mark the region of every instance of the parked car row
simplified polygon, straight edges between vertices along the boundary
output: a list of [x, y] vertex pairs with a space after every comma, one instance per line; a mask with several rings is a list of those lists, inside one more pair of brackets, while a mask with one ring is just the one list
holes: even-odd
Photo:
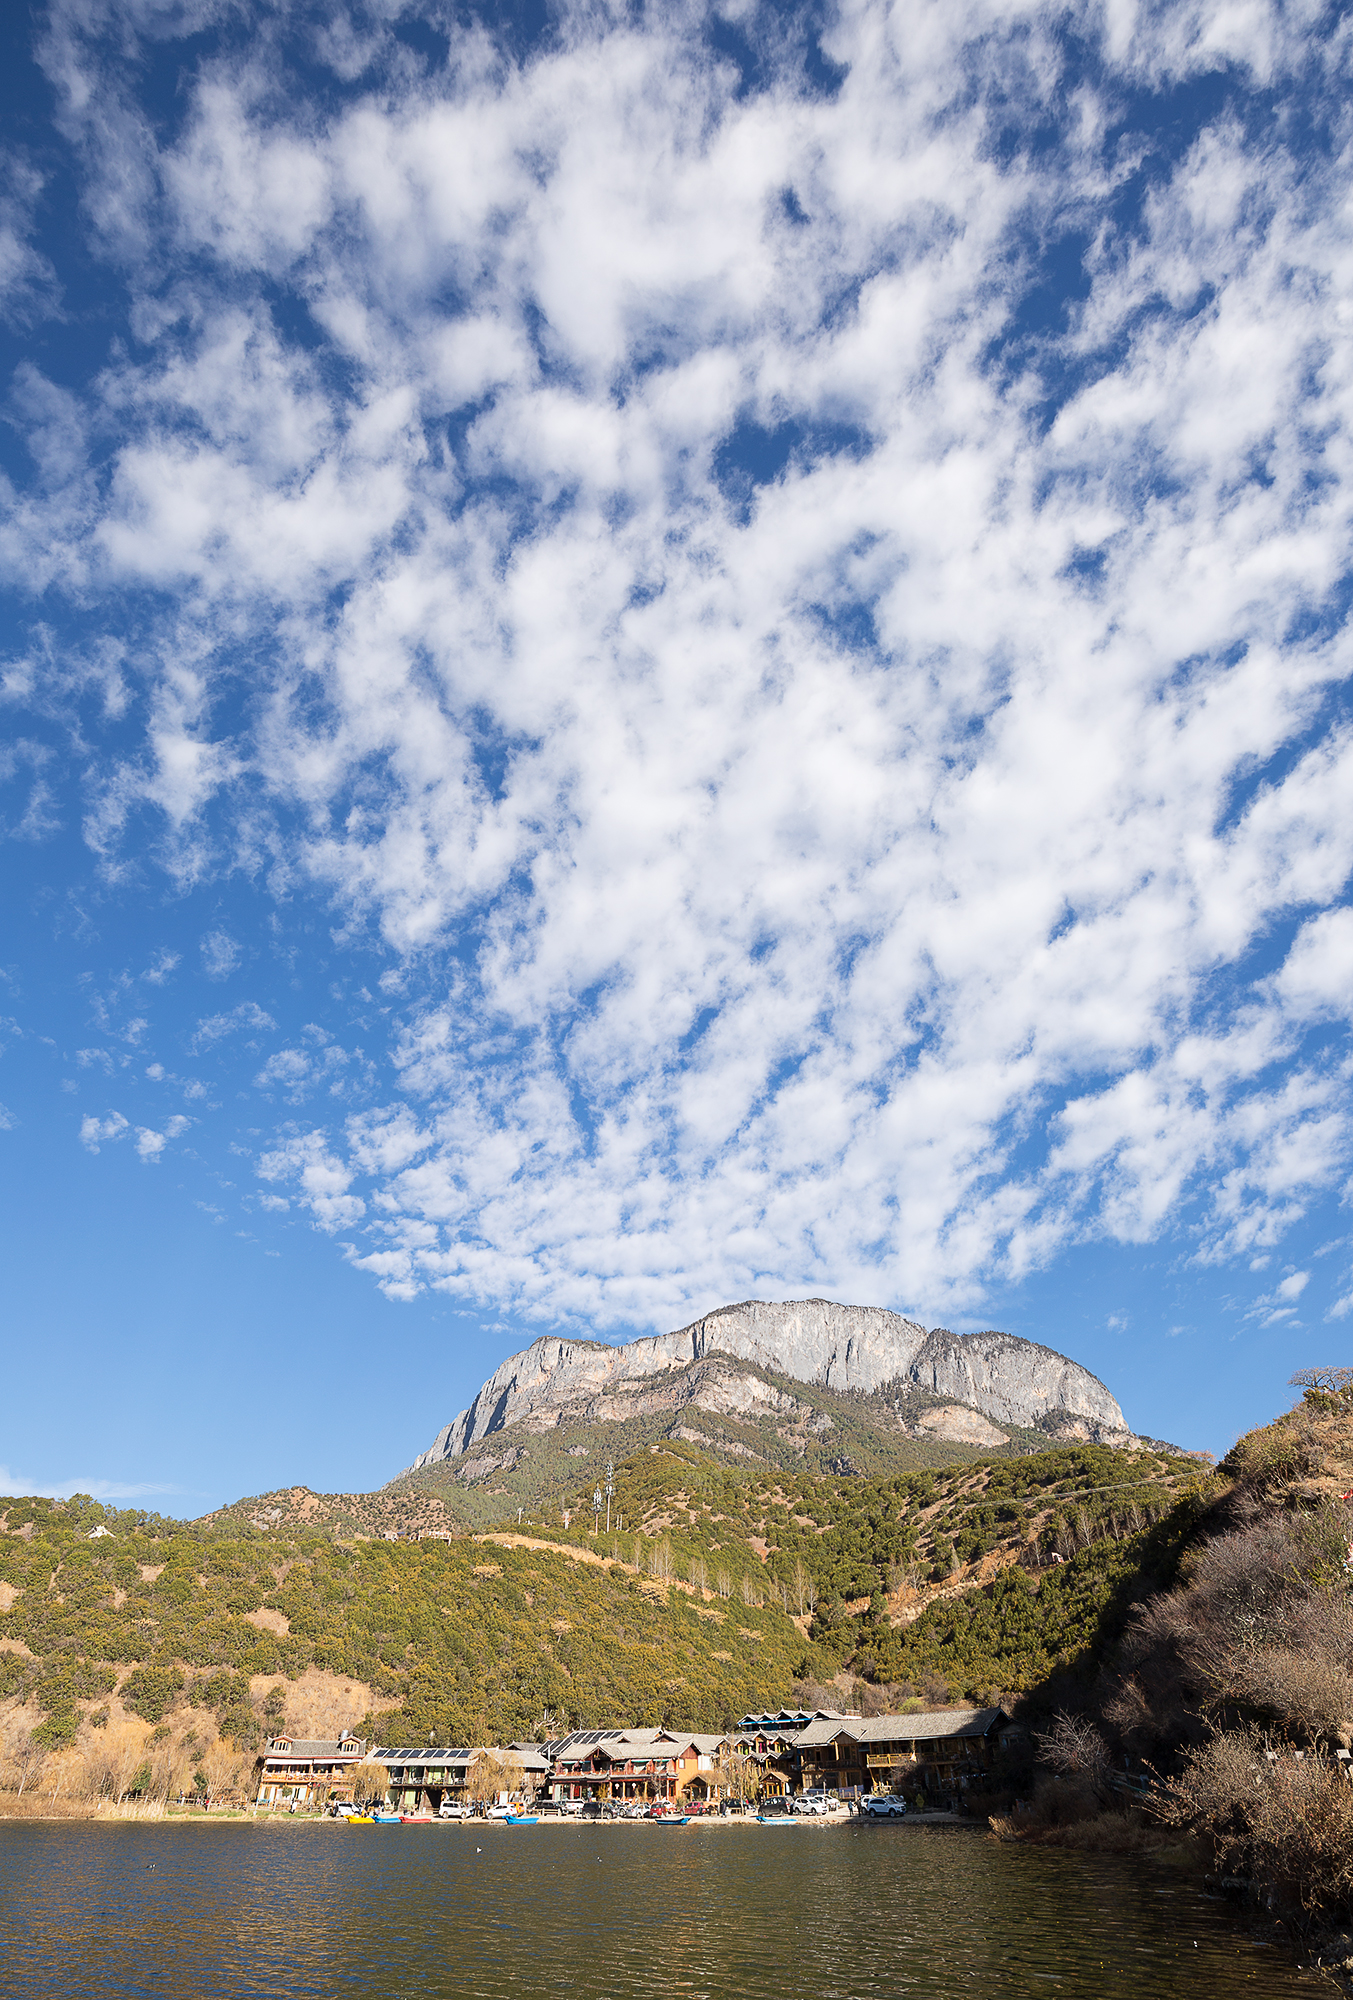
[[445, 1800], [437, 1812], [401, 1813], [385, 1806], [360, 1807], [347, 1802], [337, 1802], [328, 1807], [329, 1816], [341, 1818], [415, 1821], [513, 1818], [527, 1811], [538, 1817], [641, 1820], [704, 1815], [726, 1817], [743, 1815], [781, 1817], [840, 1815], [852, 1810], [872, 1818], [895, 1818], [907, 1815], [907, 1801], [898, 1794], [880, 1794], [859, 1799], [852, 1807], [824, 1789], [813, 1789], [802, 1794], [770, 1799], [759, 1804], [657, 1801], [543, 1800], [527, 1803], [501, 1799], [491, 1804]]

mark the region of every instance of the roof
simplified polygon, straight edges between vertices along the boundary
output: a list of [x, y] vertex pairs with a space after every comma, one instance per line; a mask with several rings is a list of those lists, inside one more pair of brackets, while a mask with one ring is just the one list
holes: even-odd
[[407, 1765], [420, 1764], [438, 1766], [456, 1762], [465, 1762], [482, 1753], [478, 1748], [466, 1746], [410, 1746], [406, 1747], [378, 1747], [371, 1752], [373, 1759], [394, 1764]]
[[503, 1751], [494, 1746], [431, 1746], [381, 1747], [373, 1750], [372, 1755], [376, 1760], [399, 1766], [433, 1768], [467, 1764], [477, 1758], [486, 1755], [498, 1756], [510, 1754], [527, 1770], [544, 1773], [549, 1770], [549, 1761], [536, 1745], [512, 1743]]
[[739, 1731], [761, 1732], [772, 1729], [783, 1731], [801, 1729], [820, 1719], [855, 1719], [853, 1714], [819, 1709], [812, 1711], [783, 1709], [775, 1714], [750, 1714], [741, 1718], [736, 1726]]
[[628, 1733], [620, 1729], [578, 1730], [551, 1745], [556, 1758], [582, 1754], [602, 1743], [612, 1741]]
[[622, 1730], [578, 1732], [553, 1747], [555, 1762], [583, 1761], [598, 1751], [610, 1762], [679, 1757], [686, 1749], [694, 1748], [698, 1754], [713, 1755], [727, 1739], [721, 1734], [680, 1732], [659, 1728], [635, 1728]]
[[[345, 1737], [337, 1741], [304, 1739], [276, 1738], [269, 1741], [266, 1754], [271, 1758], [290, 1759], [307, 1759], [332, 1758], [342, 1754], [362, 1754], [364, 1746], [359, 1739]], [[284, 1744], [290, 1747], [279, 1747]]]
[[898, 1741], [928, 1741], [987, 1735], [997, 1724], [1010, 1720], [1004, 1710], [998, 1707], [886, 1715], [867, 1719], [823, 1720], [804, 1730], [797, 1741], [804, 1747], [817, 1747], [842, 1738], [862, 1744]]

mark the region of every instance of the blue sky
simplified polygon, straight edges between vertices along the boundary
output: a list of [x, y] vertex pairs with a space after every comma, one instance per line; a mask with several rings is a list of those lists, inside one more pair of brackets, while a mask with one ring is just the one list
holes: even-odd
[[1353, 1310], [1349, 1095], [1353, 837], [1348, 618], [1353, 291], [1348, 19], [1317, 4], [536, 7], [261, 6], [238, 0], [65, 0], [7, 18], [0, 221], [0, 832], [4, 841], [0, 1084], [6, 1287], [0, 1484], [142, 1497], [181, 1514], [284, 1482], [366, 1488], [404, 1466], [506, 1353], [548, 1330], [623, 1340], [743, 1297], [828, 1296], [1046, 1340], [1104, 1376], [1139, 1429], [1215, 1449], [1280, 1406], [1293, 1368], [1345, 1359]]

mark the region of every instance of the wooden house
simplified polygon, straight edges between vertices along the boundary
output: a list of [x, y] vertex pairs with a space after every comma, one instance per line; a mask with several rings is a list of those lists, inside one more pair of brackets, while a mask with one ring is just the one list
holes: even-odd
[[274, 1805], [293, 1801], [299, 1805], [314, 1805], [342, 1786], [346, 1776], [364, 1759], [365, 1743], [348, 1733], [335, 1740], [297, 1739], [285, 1734], [270, 1739], [258, 1767], [257, 1802]]
[[974, 1775], [990, 1766], [992, 1754], [1011, 1719], [1002, 1708], [947, 1710], [813, 1723], [798, 1737], [803, 1783], [846, 1794], [892, 1789], [944, 1792], [962, 1788]]
[[560, 1801], [593, 1800], [616, 1802], [648, 1799], [704, 1801], [718, 1797], [718, 1758], [727, 1740], [722, 1736], [653, 1729], [579, 1731], [553, 1746], [553, 1796]]

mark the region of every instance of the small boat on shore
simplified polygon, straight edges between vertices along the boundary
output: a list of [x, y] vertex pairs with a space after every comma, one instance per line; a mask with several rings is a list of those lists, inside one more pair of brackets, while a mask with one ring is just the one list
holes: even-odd
[[539, 1815], [522, 1815], [509, 1813], [504, 1816], [504, 1823], [511, 1825], [534, 1825], [538, 1823]]
[[373, 1823], [398, 1825], [402, 1823], [402, 1815], [398, 1813], [376, 1811], [371, 1816]]
[[789, 1814], [757, 1814], [757, 1823], [765, 1825], [780, 1826], [792, 1826], [798, 1823], [796, 1816]]
[[350, 1813], [342, 1816], [347, 1825], [370, 1825], [374, 1823], [373, 1816], [369, 1814]]

